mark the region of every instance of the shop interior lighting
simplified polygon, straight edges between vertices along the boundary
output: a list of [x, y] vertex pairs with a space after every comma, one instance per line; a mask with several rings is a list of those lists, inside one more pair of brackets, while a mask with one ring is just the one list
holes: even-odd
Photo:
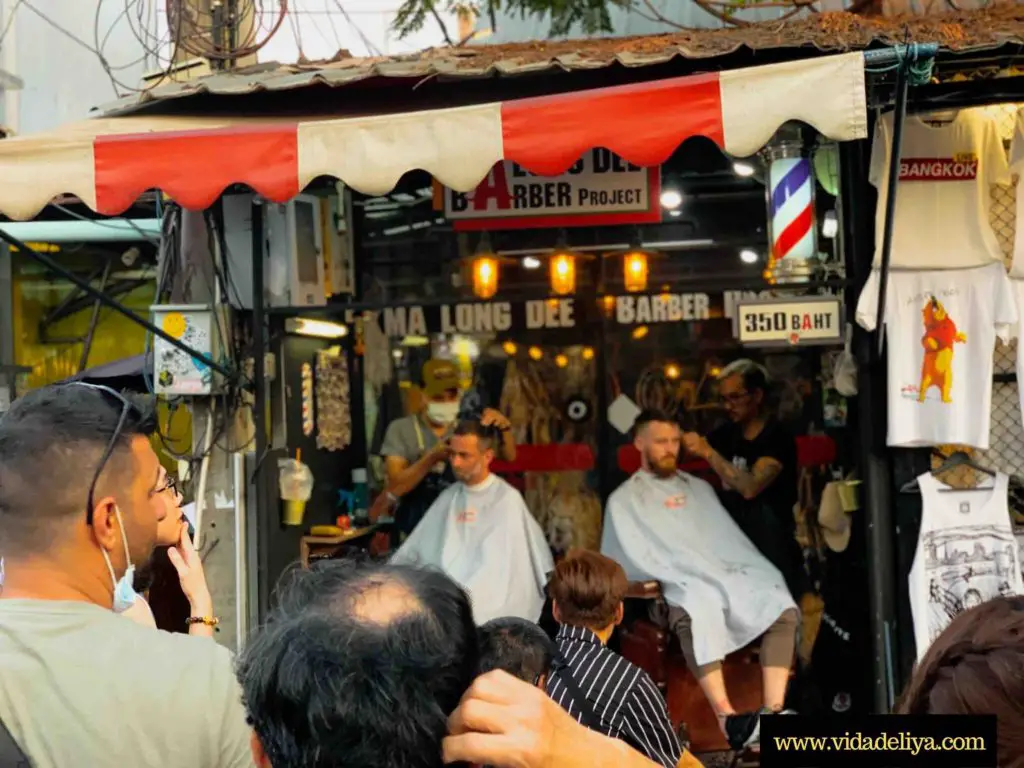
[[678, 365], [671, 363], [666, 365], [664, 371], [666, 378], [673, 380], [679, 379], [681, 375], [681, 371]]
[[760, 259], [759, 253], [751, 249], [742, 249], [739, 255], [741, 260], [746, 264], [756, 264]]
[[555, 362], [556, 366], [560, 368], [564, 368], [568, 366], [568, 357], [563, 354], [558, 354], [555, 358]]
[[587, 361], [593, 360], [595, 356], [595, 350], [591, 347], [584, 347], [581, 354], [583, 359]]
[[835, 210], [829, 210], [824, 215], [822, 226], [822, 235], [824, 238], [833, 239], [838, 235], [838, 218]]
[[522, 259], [522, 266], [526, 269], [532, 270], [537, 269], [541, 266], [541, 261], [537, 258], [533, 256], [528, 256]]
[[643, 338], [648, 334], [649, 330], [648, 326], [642, 325], [634, 329], [632, 333], [632, 338], [635, 340], [639, 340]]
[[329, 339], [339, 339], [348, 335], [348, 329], [346, 325], [323, 320], [304, 318], [288, 318], [285, 324], [286, 332], [304, 336]]
[[550, 265], [550, 271], [551, 291], [558, 295], [566, 295], [574, 293], [576, 286], [576, 259], [573, 254], [566, 252], [559, 252], [552, 257]]
[[754, 175], [756, 170], [754, 166], [750, 163], [741, 161], [738, 161], [733, 163], [733, 170], [736, 175], [742, 177], [750, 177]]
[[660, 197], [660, 203], [663, 208], [671, 210], [677, 209], [682, 205], [683, 197], [680, 191], [670, 188], [662, 191]]
[[492, 256], [479, 256], [473, 259], [472, 268], [472, 279], [474, 295], [481, 299], [489, 299], [494, 297], [498, 290], [498, 277], [499, 271], [498, 260]]
[[429, 345], [430, 341], [428, 337], [422, 336], [405, 336], [401, 342], [403, 346], [412, 347], [420, 347]]
[[543, 351], [539, 347], [535, 346], [531, 346], [528, 350], [528, 354], [531, 359], [535, 361], [540, 361], [543, 357]]
[[510, 341], [505, 341], [502, 345], [502, 349], [508, 357], [513, 357], [517, 354], [518, 350], [517, 346], [514, 342]]
[[680, 210], [672, 210], [668, 212], [671, 217], [680, 217], [682, 213]]
[[641, 250], [631, 250], [623, 257], [623, 266], [624, 272], [623, 276], [625, 289], [630, 292], [638, 292], [646, 290], [648, 282], [649, 266], [647, 254]]

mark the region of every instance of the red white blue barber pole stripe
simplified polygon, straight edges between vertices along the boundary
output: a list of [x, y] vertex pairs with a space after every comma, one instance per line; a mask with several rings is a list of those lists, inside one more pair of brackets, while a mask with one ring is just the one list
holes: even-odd
[[785, 145], [773, 156], [769, 170], [769, 208], [771, 243], [771, 253], [769, 267], [775, 279], [806, 280], [809, 276], [809, 260], [815, 258], [817, 253], [814, 207], [814, 178], [810, 159], [797, 149], [788, 151], [790, 145]]

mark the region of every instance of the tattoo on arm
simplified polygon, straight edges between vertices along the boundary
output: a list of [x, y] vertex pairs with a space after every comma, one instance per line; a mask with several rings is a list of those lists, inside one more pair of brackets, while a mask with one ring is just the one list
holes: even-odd
[[757, 460], [750, 471], [745, 471], [738, 468], [715, 451], [712, 451], [708, 462], [721, 479], [745, 498], [750, 499], [755, 498], [777, 478], [783, 468], [781, 463], [774, 458], [764, 457]]

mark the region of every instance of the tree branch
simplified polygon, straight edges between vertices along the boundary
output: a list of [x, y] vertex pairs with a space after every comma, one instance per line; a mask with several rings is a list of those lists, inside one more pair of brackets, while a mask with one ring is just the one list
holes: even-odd
[[430, 12], [440, 28], [447, 45], [450, 47], [454, 46], [454, 43], [450, 36], [446, 25], [437, 10], [434, 2], [429, 2], [429, 8]]

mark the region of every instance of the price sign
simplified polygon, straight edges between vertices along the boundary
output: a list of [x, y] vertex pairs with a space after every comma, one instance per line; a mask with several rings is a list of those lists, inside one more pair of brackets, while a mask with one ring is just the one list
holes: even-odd
[[841, 344], [844, 338], [844, 319], [842, 302], [840, 297], [821, 297], [757, 299], [738, 303], [734, 316], [734, 336], [743, 344], [753, 346], [791, 346]]

